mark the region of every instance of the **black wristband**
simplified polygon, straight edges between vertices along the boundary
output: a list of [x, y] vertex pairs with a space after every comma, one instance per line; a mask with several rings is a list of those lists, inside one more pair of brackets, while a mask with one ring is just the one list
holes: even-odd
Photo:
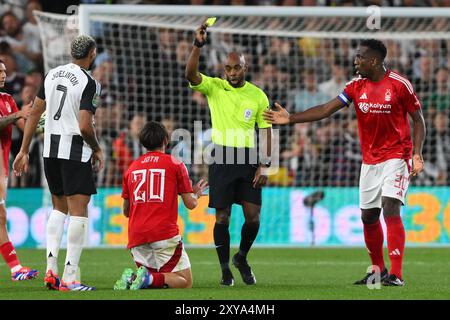
[[195, 37], [193, 44], [195, 46], [199, 48], [203, 47], [205, 43], [205, 41], [201, 42], [199, 42]]
[[271, 166], [271, 160], [260, 160], [259, 165], [263, 167], [266, 167], [267, 168]]

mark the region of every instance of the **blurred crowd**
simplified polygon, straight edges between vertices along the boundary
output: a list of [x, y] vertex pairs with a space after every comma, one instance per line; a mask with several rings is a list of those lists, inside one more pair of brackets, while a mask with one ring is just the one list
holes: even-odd
[[[48, 0], [39, 1], [44, 4], [46, 11], [53, 10], [56, 12], [68, 5], [73, 4], [85, 3], [100, 4], [158, 4], [181, 5], [256, 5], [265, 6], [269, 5], [280, 6], [367, 6], [371, 5], [386, 6], [395, 6], [440, 7], [450, 7], [450, 0], [83, 0], [79, 1], [61, 0], [56, 1]], [[13, 0], [16, 2], [22, 0]]]
[[[138, 133], [148, 119], [162, 121], [171, 134], [181, 127], [194, 134], [191, 141], [171, 142], [168, 152], [173, 151], [188, 163], [195, 148], [202, 150], [210, 143], [210, 119], [206, 98], [198, 92], [190, 90], [184, 76], [185, 64], [191, 48], [192, 31], [119, 25], [106, 22], [96, 33], [99, 53], [92, 74], [102, 85], [101, 102], [95, 116], [97, 134], [106, 156], [106, 168], [96, 178], [99, 187], [121, 186], [122, 173], [134, 159], [144, 152], [138, 141]], [[354, 75], [353, 60], [358, 40], [281, 37], [257, 35], [236, 35], [224, 33], [211, 33], [207, 44], [202, 51], [200, 70], [210, 76], [223, 77], [223, 62], [227, 53], [233, 51], [244, 52], [249, 68], [247, 79], [263, 89], [269, 97], [271, 105], [276, 101], [293, 111], [301, 111], [312, 106], [326, 102], [339, 94]], [[269, 179], [271, 185], [314, 186], [358, 186], [361, 160], [357, 123], [354, 108], [350, 107], [323, 121], [280, 128], [280, 170]], [[421, 101], [428, 130], [424, 148], [425, 172], [415, 181], [415, 185], [450, 185], [450, 40], [384, 40], [388, 50], [387, 66], [405, 75], [412, 83]], [[0, 0], [0, 59], [5, 61], [8, 73], [5, 91], [13, 95], [19, 107], [33, 100], [43, 81], [43, 58], [38, 26], [31, 12], [35, 10], [59, 11], [59, 7], [52, 7], [48, 1], [15, 1], [12, 5]], [[296, 1], [258, 1], [257, 4], [274, 5], [425, 5], [429, 6], [450, 5], [450, 1], [411, 1], [403, 0], [357, 1], [300, 0]], [[30, 173], [22, 178], [10, 176], [9, 183], [11, 187], [38, 187], [46, 183], [42, 176], [42, 136], [35, 136], [30, 156]], [[170, 4], [256, 4], [256, 1], [171, 1]], [[207, 175], [207, 165], [187, 165], [193, 180]], [[20, 147], [21, 133], [14, 129], [11, 161]], [[164, 3], [164, 1], [133, 1], [133, 3]], [[435, 24], [437, 29], [448, 30], [448, 25]], [[200, 130], [193, 123], [201, 119]], [[104, 3], [100, 1], [82, 1], [86, 3]]]

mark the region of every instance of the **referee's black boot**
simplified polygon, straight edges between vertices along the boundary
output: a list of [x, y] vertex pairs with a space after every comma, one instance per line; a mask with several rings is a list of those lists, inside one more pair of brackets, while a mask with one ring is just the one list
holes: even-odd
[[233, 286], [234, 284], [234, 278], [230, 269], [228, 268], [224, 268], [222, 271], [222, 278], [220, 284], [223, 286]]
[[238, 269], [241, 275], [242, 279], [245, 284], [250, 285], [256, 284], [256, 279], [245, 257], [244, 257], [238, 253], [237, 253], [233, 256], [232, 261], [233, 265]]

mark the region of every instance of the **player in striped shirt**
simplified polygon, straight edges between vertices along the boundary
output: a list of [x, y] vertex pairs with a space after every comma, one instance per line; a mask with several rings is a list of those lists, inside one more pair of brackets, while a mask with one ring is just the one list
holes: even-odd
[[[97, 171], [103, 168], [103, 154], [95, 134], [93, 119], [100, 93], [100, 84], [87, 73], [92, 66], [96, 56], [96, 44], [93, 38], [81, 35], [71, 43], [71, 54], [74, 62], [51, 69], [46, 76], [43, 87], [34, 101], [33, 110], [26, 123], [22, 145], [12, 167], [17, 175], [27, 171], [29, 146], [41, 115], [46, 110], [44, 133], [44, 170], [52, 197], [53, 209], [47, 222], [46, 238], [47, 242], [47, 268], [44, 280], [48, 288], [63, 291], [90, 291], [96, 288], [81, 284], [78, 278], [78, 266], [84, 242], [85, 232], [88, 228], [87, 206], [91, 197], [96, 191], [92, 167]], [[64, 229], [64, 225], [68, 211], [70, 215], [67, 236], [67, 250], [64, 273], [61, 281], [58, 275], [57, 258]]]
[[[305, 111], [290, 115], [286, 110], [276, 103], [277, 110], [272, 110], [265, 113], [265, 119], [276, 124], [298, 123], [316, 121], [326, 118], [341, 109], [349, 106], [352, 102], [355, 107], [358, 122], [360, 142], [363, 158], [360, 181], [360, 203], [365, 241], [372, 263], [372, 272], [354, 284], [365, 284], [375, 282], [377, 270], [384, 285], [393, 286], [403, 286], [402, 268], [405, 240], [405, 232], [400, 213], [401, 206], [405, 204], [405, 199], [411, 175], [415, 176], [423, 170], [422, 148], [426, 131], [420, 103], [410, 82], [403, 76], [386, 68], [384, 62], [387, 52], [385, 45], [380, 41], [373, 39], [360, 41], [354, 62], [359, 77], [349, 82], [341, 94], [327, 103], [313, 107]], [[390, 272], [386, 269], [383, 257], [383, 233], [379, 218], [382, 209], [387, 228], [387, 240], [389, 257], [391, 262]], [[411, 136], [408, 114], [413, 121], [413, 140]]]

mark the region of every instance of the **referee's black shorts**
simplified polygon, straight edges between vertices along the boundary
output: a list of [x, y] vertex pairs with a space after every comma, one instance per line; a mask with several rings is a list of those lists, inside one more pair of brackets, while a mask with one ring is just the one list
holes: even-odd
[[50, 191], [53, 195], [60, 196], [69, 196], [78, 194], [85, 195], [97, 194], [93, 173], [91, 161], [84, 162], [53, 158], [44, 158], [44, 170]]
[[260, 206], [262, 202], [262, 188], [253, 188], [253, 180], [258, 167], [256, 163], [248, 163], [247, 160], [245, 164], [229, 163], [214, 163], [209, 165], [208, 179], [209, 187], [209, 207], [212, 208], [221, 209], [231, 207], [232, 203], [241, 204], [243, 200]]

